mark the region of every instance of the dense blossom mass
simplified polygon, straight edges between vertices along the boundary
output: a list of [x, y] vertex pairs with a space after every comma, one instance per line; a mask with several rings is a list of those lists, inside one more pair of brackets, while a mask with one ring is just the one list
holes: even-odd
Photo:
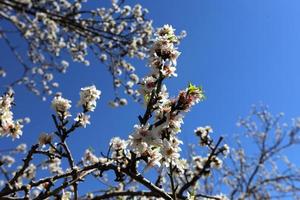
[[9, 136], [13, 138], [14, 139], [19, 138], [22, 134], [22, 132], [23, 124], [29, 122], [29, 118], [14, 120], [13, 116], [12, 107], [14, 104], [14, 95], [13, 91], [9, 90], [8, 92], [3, 95], [0, 99], [0, 136]]

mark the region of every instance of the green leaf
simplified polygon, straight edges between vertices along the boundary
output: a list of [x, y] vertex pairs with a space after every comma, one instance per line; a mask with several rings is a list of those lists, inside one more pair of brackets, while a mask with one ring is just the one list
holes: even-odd
[[203, 100], [204, 98], [205, 100], [204, 90], [203, 92], [202, 86], [198, 86], [194, 85], [191, 83], [188, 84], [187, 92], [190, 93], [198, 93], [200, 98]]

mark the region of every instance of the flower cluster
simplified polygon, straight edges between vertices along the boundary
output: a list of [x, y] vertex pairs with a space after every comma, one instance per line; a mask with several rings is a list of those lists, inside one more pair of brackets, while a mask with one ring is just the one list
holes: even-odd
[[80, 101], [77, 103], [82, 106], [86, 112], [89, 111], [94, 111], [94, 110], [96, 106], [96, 99], [97, 101], [100, 97], [101, 93], [99, 90], [98, 91], [94, 85], [91, 86], [83, 88], [81, 88], [80, 95]]
[[177, 76], [176, 72], [175, 74], [176, 69], [177, 59], [180, 54], [180, 53], [175, 47], [176, 44], [178, 44], [179, 40], [177, 36], [176, 36], [174, 32], [175, 30], [169, 25], [165, 25], [157, 31], [156, 36], [157, 36], [151, 49], [150, 54], [150, 66], [155, 70], [159, 70], [164, 76], [168, 77], [173, 76]]
[[196, 171], [200, 171], [204, 170], [204, 175], [206, 176], [210, 175], [211, 171], [210, 168], [214, 167], [215, 168], [221, 168], [223, 163], [221, 159], [215, 156], [212, 157], [209, 166], [205, 171], [204, 168], [205, 164], [208, 162], [208, 158], [207, 157], [195, 156], [194, 158], [193, 156], [194, 166]]
[[[191, 84], [184, 90], [180, 92], [176, 98], [170, 98], [166, 87], [163, 83], [164, 79], [176, 76], [176, 60], [180, 53], [175, 45], [179, 44], [180, 37], [175, 35], [174, 29], [170, 25], [166, 25], [157, 31], [150, 53], [149, 61], [150, 65], [151, 73], [141, 80], [141, 87], [139, 91], [144, 96], [144, 103], [146, 107], [146, 112], [144, 116], [139, 116], [140, 124], [136, 124], [133, 131], [129, 136], [128, 140], [124, 140], [118, 137], [111, 138], [110, 147], [111, 156], [109, 159], [121, 167], [126, 167], [130, 162], [134, 162], [134, 159], [144, 160], [146, 164], [146, 168], [150, 168], [155, 166], [162, 167], [166, 169], [170, 167], [175, 168], [177, 172], [183, 172], [188, 166], [186, 160], [180, 158], [180, 154], [182, 141], [177, 136], [181, 129], [183, 123], [184, 113], [188, 112], [192, 106], [204, 99], [203, 91], [201, 87], [197, 87]], [[84, 159], [85, 163], [96, 163], [102, 157], [97, 157], [89, 150], [87, 150]]]
[[[133, 152], [136, 156], [144, 158], [148, 167], [159, 166], [169, 167], [171, 165], [182, 171], [186, 166], [184, 159], [180, 159], [180, 154], [182, 141], [178, 139], [177, 135], [181, 130], [181, 126], [183, 123], [183, 113], [189, 111], [189, 108], [200, 101], [204, 98], [203, 90], [199, 87], [189, 84], [187, 88], [179, 93], [178, 97], [170, 99], [166, 86], [162, 83], [165, 78], [176, 77], [176, 69], [177, 59], [180, 54], [176, 46], [180, 42], [180, 37], [175, 35], [174, 29], [169, 25], [165, 25], [156, 32], [156, 37], [151, 48], [149, 60], [149, 65], [151, 69], [151, 73], [141, 80], [141, 85], [140, 92], [144, 98], [144, 103], [147, 108], [144, 117], [140, 117], [140, 124], [134, 125], [134, 131], [130, 134], [127, 142], [125, 141], [122, 143], [128, 143], [128, 149]], [[112, 140], [111, 144], [114, 148], [120, 142], [119, 140]], [[150, 113], [154, 112], [152, 124], [150, 122]], [[122, 145], [122, 151], [127, 145]], [[123, 151], [128, 155], [128, 151]]]
[[13, 112], [11, 111], [12, 107], [14, 104], [14, 93], [10, 90], [2, 96], [0, 98], [0, 136], [9, 136], [13, 138], [14, 139], [19, 138], [22, 134], [22, 132], [23, 124], [29, 122], [29, 118], [14, 120], [13, 117]]
[[115, 137], [111, 139], [110, 143], [111, 149], [113, 153], [112, 154], [112, 158], [117, 159], [118, 159], [124, 156], [125, 154], [126, 156], [126, 148], [128, 144], [126, 143], [128, 142], [118, 137]]
[[211, 138], [209, 134], [213, 132], [212, 128], [210, 126], [206, 126], [204, 127], [199, 127], [194, 131], [197, 137], [198, 136], [200, 139], [200, 145], [203, 146], [207, 145], [211, 143]]
[[57, 94], [52, 101], [52, 107], [56, 112], [59, 117], [63, 119], [65, 119], [67, 117], [71, 116], [69, 112], [69, 110], [71, 107], [71, 101], [62, 97], [61, 94]]
[[[81, 126], [85, 128], [89, 123], [90, 125], [90, 116], [85, 113], [90, 112], [91, 112], [95, 110], [97, 104], [97, 100], [100, 99], [101, 91], [97, 90], [95, 86], [94, 85], [86, 87], [82, 88], [81, 87], [80, 95], [80, 99], [78, 103], [79, 106], [82, 106], [83, 110], [83, 112], [78, 113], [75, 119], [74, 119], [80, 127]], [[71, 107], [71, 101], [62, 97], [61, 94], [57, 94], [52, 101], [52, 106], [58, 116], [61, 120], [65, 120], [66, 118], [71, 116], [69, 110]]]

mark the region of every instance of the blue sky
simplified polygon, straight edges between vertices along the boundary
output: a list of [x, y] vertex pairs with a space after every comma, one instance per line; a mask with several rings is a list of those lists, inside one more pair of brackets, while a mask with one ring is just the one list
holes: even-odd
[[[239, 117], [248, 115], [252, 104], [266, 103], [274, 114], [282, 111], [286, 114], [284, 119], [288, 122], [293, 118], [300, 116], [299, 104], [300, 100], [299, 88], [300, 82], [300, 2], [296, 0], [229, 0], [225, 1], [207, 0], [180, 1], [176, 0], [166, 0], [164, 1], [130, 1], [130, 5], [139, 2], [150, 11], [149, 18], [153, 19], [155, 28], [170, 23], [177, 31], [186, 30], [188, 34], [179, 47], [182, 53], [178, 61], [178, 78], [170, 80], [166, 83], [172, 96], [175, 96], [179, 90], [184, 88], [190, 81], [203, 87], [206, 93], [207, 99], [192, 109], [192, 112], [188, 113], [180, 137], [186, 143], [194, 142], [193, 130], [200, 125], [211, 125], [214, 129], [216, 135], [226, 135], [230, 136], [241, 131], [234, 126]], [[92, 116], [92, 125], [75, 133], [70, 139], [71, 148], [76, 149], [78, 159], [83, 153], [86, 148], [92, 146], [98, 153], [106, 150], [111, 137], [116, 136], [127, 138], [129, 133], [133, 130], [133, 125], [138, 122], [137, 116], [143, 112], [143, 108], [139, 105], [132, 102], [126, 107], [111, 109], [107, 105], [112, 96], [111, 78], [102, 64], [92, 59], [91, 66], [87, 67], [79, 64], [71, 64], [68, 75], [56, 77], [61, 81], [61, 90], [64, 96], [72, 100], [74, 113], [79, 110], [75, 105], [79, 98], [78, 93], [81, 87], [94, 84], [102, 90], [102, 97], [95, 112]], [[33, 121], [24, 128], [24, 134], [22, 138], [12, 143], [10, 138], [0, 141], [1, 147], [10, 147], [22, 142], [33, 144], [41, 132], [50, 132], [54, 130], [54, 126], [51, 120], [52, 111], [50, 105], [50, 101], [42, 102], [35, 96], [25, 91], [23, 87], [17, 87], [16, 92], [16, 103], [15, 112], [17, 117], [29, 116]], [[12, 56], [7, 53], [6, 49], [0, 48], [0, 56], [5, 55], [5, 64], [11, 67], [12, 73], [17, 65]], [[136, 63], [137, 71], [145, 71], [146, 61]]]

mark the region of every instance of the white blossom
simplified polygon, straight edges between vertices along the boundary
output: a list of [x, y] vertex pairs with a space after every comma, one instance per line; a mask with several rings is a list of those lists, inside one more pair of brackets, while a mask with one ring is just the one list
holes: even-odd
[[25, 171], [24, 173], [24, 177], [28, 179], [33, 179], [36, 175], [36, 167], [35, 165], [31, 163]]
[[10, 90], [1, 97], [0, 98], [0, 136], [10, 136], [14, 139], [18, 138], [22, 135], [22, 131], [24, 120], [18, 119], [19, 120], [14, 120], [13, 117], [13, 112], [11, 111], [13, 103], [14, 103], [14, 95], [13, 91]]
[[162, 155], [164, 159], [166, 164], [167, 164], [168, 167], [169, 163], [176, 161], [180, 156], [179, 152], [181, 149], [175, 144], [171, 142], [166, 139], [164, 139], [163, 142], [162, 151]]
[[122, 106], [127, 105], [128, 102], [127, 101], [125, 98], [121, 98], [120, 100], [119, 98], [119, 104]]
[[78, 113], [76, 118], [74, 120], [79, 123], [79, 125], [85, 128], [86, 128], [87, 125], [90, 124], [90, 115], [89, 115], [82, 113]]
[[95, 102], [100, 98], [101, 92], [102, 91], [97, 90], [95, 86], [93, 85], [88, 87], [82, 88], [81, 87], [80, 96], [80, 101], [77, 103], [82, 106], [83, 106], [86, 111], [94, 111], [95, 108], [97, 103]]
[[83, 160], [84, 160], [85, 163], [90, 164], [94, 164], [98, 162], [99, 162], [99, 161], [98, 157], [95, 156], [90, 149], [86, 149]]
[[23, 144], [19, 144], [16, 148], [16, 152], [17, 151], [21, 153], [25, 153], [27, 149], [27, 145], [25, 143], [21, 143]]
[[56, 95], [52, 101], [52, 107], [56, 112], [58, 116], [63, 118], [64, 120], [67, 117], [71, 116], [69, 112], [69, 110], [71, 107], [71, 101], [62, 97], [63, 96], [57, 95], [57, 97]]
[[159, 148], [155, 148], [153, 149], [149, 148], [147, 151], [148, 160], [147, 165], [148, 169], [149, 168], [156, 166], [160, 167], [161, 165], [162, 154], [160, 152]]
[[117, 137], [113, 137], [110, 142], [111, 147], [113, 150], [117, 150], [117, 151], [126, 149], [127, 145], [127, 141], [120, 139], [122, 138]]
[[51, 159], [49, 165], [48, 165], [50, 172], [57, 174], [62, 174], [63, 172], [62, 168], [61, 167], [61, 159], [57, 158], [53, 158], [55, 159]]
[[15, 164], [15, 160], [12, 156], [6, 155], [5, 155], [1, 157], [1, 162], [2, 162], [8, 166], [9, 167], [11, 167], [14, 162]]

